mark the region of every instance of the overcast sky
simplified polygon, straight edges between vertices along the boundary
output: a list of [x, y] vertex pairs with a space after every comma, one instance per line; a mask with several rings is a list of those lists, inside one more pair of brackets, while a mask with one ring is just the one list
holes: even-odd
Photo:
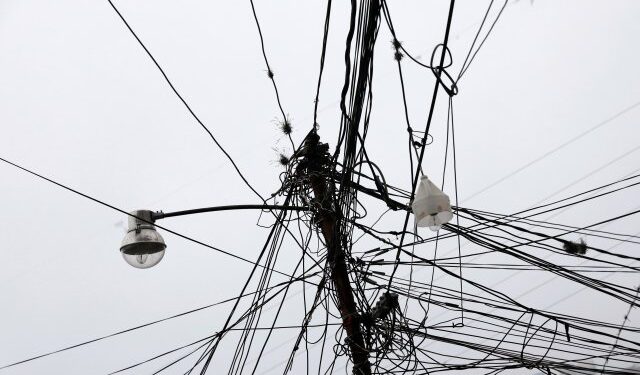
[[[220, 151], [175, 96], [152, 63], [106, 1], [0, 0], [0, 156], [122, 209], [178, 210], [215, 205], [260, 203], [237, 176]], [[454, 102], [459, 193], [462, 206], [509, 213], [598, 186], [628, 175], [640, 168], [640, 40], [640, 1], [521, 1], [511, 2], [461, 82]], [[118, 251], [126, 220], [123, 215], [1, 163], [0, 174], [0, 366], [238, 295], [251, 266], [166, 233], [167, 255], [157, 267], [140, 271], [125, 264]], [[277, 152], [292, 151], [277, 127], [280, 115], [266, 71], [249, 2], [122, 0], [115, 2], [196, 113], [222, 143], [254, 186], [267, 196], [279, 186]], [[296, 144], [311, 127], [325, 8], [324, 1], [256, 1], [256, 8], [285, 112], [291, 116]], [[104, 374], [208, 335], [220, 329], [230, 309], [225, 305], [0, 372], [10, 374]], [[388, 31], [382, 24], [376, 50], [373, 87], [374, 103], [367, 148], [390, 184], [409, 188], [406, 136], [399, 83]], [[166, 219], [162, 225], [249, 259], [255, 259], [267, 235], [255, 212], [241, 211]], [[388, 1], [400, 41], [425, 62], [443, 37], [448, 1]], [[343, 51], [348, 22], [348, 2], [334, 1], [326, 66], [319, 106], [320, 136], [334, 148], [339, 124], [338, 100], [344, 73]], [[581, 287], [560, 282], [547, 284], [521, 297], [522, 302], [542, 309], [557, 301], [554, 310], [619, 323], [629, 306], [585, 292], [563, 300]], [[451, 31], [452, 72], [458, 72], [489, 1], [461, 0], [456, 3]], [[640, 206], [636, 190], [557, 215], [551, 220], [580, 227], [630, 211]], [[405, 63], [408, 104], [412, 122], [423, 128], [434, 80], [430, 72]], [[443, 162], [446, 100], [439, 100], [432, 128], [434, 143], [427, 149], [424, 170], [439, 181]], [[515, 297], [552, 277], [520, 275], [498, 285], [511, 272], [486, 271], [471, 276]], [[278, 336], [273, 345], [288, 342], [264, 361], [264, 370], [281, 364], [297, 331]], [[640, 219], [633, 217], [608, 225], [607, 230], [636, 235]], [[302, 316], [298, 305], [286, 313], [284, 323], [299, 324]], [[610, 279], [636, 286], [640, 278], [634, 275]], [[153, 365], [130, 373], [152, 373]], [[402, 216], [389, 218], [388, 224], [401, 223]], [[290, 249], [290, 264], [295, 264], [296, 249]], [[629, 316], [638, 325], [640, 314]], [[218, 355], [222, 364], [228, 350]], [[520, 172], [501, 180], [525, 165]]]

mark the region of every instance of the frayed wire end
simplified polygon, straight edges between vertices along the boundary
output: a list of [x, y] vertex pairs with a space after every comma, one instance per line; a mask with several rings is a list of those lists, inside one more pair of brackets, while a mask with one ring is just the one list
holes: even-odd
[[393, 48], [397, 51], [398, 50], [402, 47], [402, 43], [396, 39], [394, 39], [393, 41], [392, 39], [392, 44]]
[[283, 134], [284, 133], [285, 135], [289, 135], [291, 134], [293, 129], [292, 126], [291, 121], [287, 118], [284, 119], [284, 120], [279, 123], [279, 127]]
[[395, 52], [394, 53], [394, 59], [399, 62], [401, 61], [404, 56], [404, 55], [400, 50], [402, 47], [402, 43], [396, 39], [393, 39], [392, 41], [392, 45]]
[[278, 162], [281, 166], [285, 167], [288, 165], [290, 161], [290, 157], [282, 153], [280, 153], [278, 158]]

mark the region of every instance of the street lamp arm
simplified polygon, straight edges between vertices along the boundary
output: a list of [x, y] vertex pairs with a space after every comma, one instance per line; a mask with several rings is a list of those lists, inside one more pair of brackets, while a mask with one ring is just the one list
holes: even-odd
[[235, 210], [245, 210], [249, 209], [268, 210], [276, 210], [299, 211], [309, 211], [310, 207], [273, 205], [228, 205], [226, 206], [221, 206], [209, 207], [165, 213], [161, 211], [152, 213], [152, 220], [157, 220], [169, 217], [182, 216], [200, 213], [220, 211]]

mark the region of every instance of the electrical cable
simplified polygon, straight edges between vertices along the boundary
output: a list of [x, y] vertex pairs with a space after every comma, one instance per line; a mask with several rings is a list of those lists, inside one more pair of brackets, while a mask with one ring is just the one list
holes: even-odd
[[121, 13], [111, 0], [107, 0], [110, 5], [124, 24], [126, 27], [158, 69], [173, 92], [183, 104], [190, 114], [209, 136], [220, 150], [230, 162], [237, 173], [242, 180], [249, 189], [264, 202], [265, 202], [264, 198], [255, 190], [245, 177], [231, 156], [222, 146], [216, 138], [208, 128], [195, 113], [187, 102], [177, 90], [161, 66], [146, 46], [137, 35]]

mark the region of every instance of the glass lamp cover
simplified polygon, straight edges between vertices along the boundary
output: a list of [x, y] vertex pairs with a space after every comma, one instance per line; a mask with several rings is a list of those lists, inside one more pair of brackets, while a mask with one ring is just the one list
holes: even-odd
[[143, 254], [127, 254], [122, 251], [122, 255], [125, 261], [130, 265], [136, 268], [143, 269], [149, 268], [154, 266], [160, 262], [165, 254], [165, 250], [164, 250], [153, 253]]

